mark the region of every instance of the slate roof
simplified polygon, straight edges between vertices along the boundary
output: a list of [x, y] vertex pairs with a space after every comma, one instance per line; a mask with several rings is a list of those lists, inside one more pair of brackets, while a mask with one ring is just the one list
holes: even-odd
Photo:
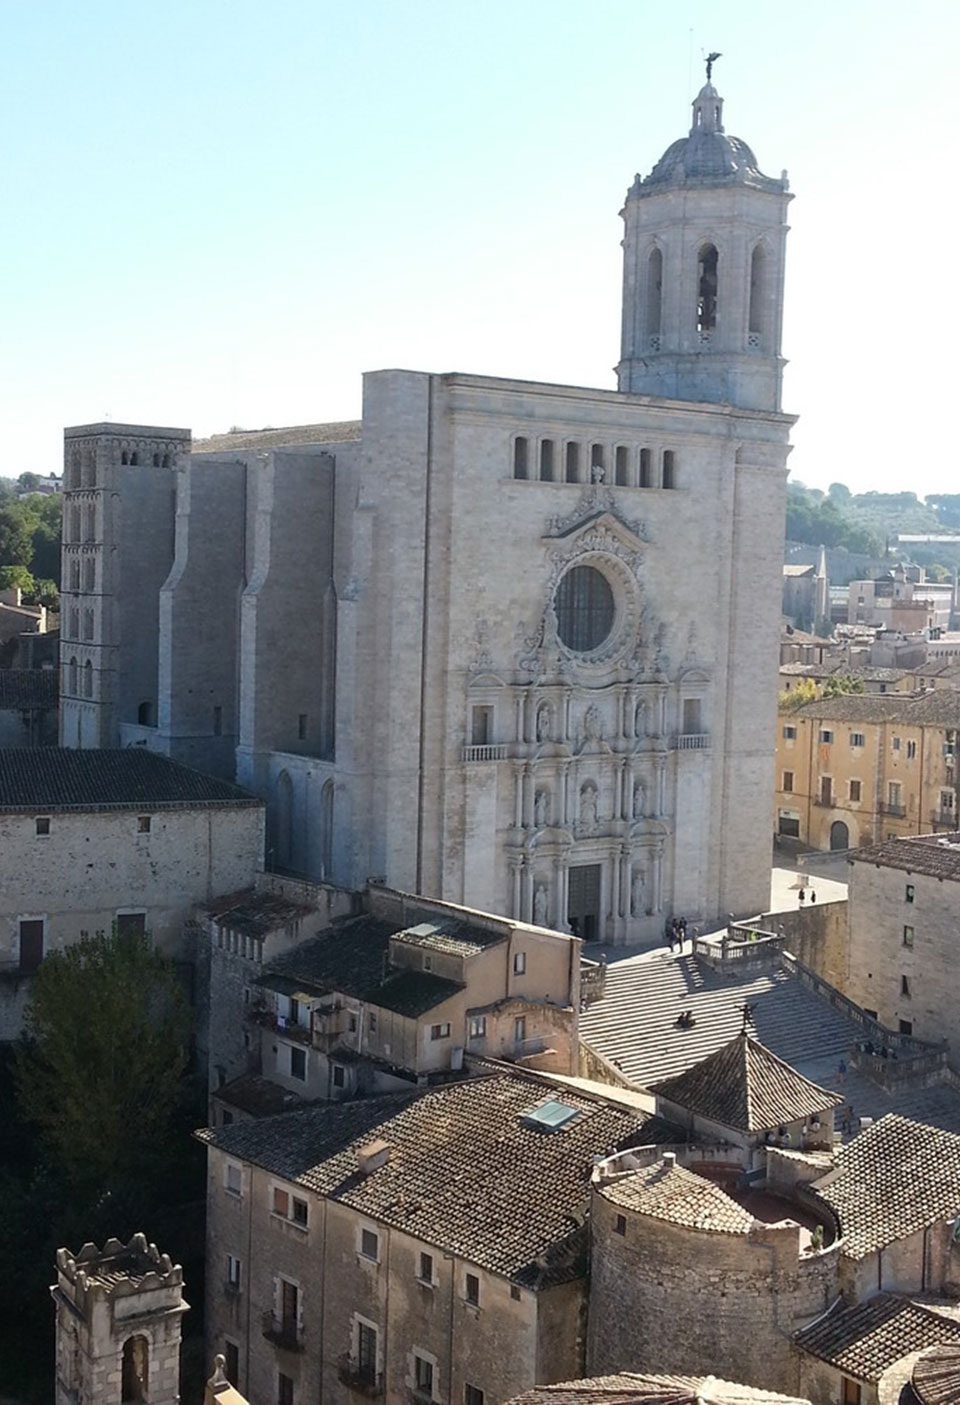
[[861, 862], [944, 879], [960, 880], [960, 834], [909, 836], [899, 839], [886, 841], [878, 845], [851, 851], [847, 856], [848, 863]]
[[797, 1333], [794, 1340], [802, 1350], [825, 1361], [845, 1374], [865, 1381], [876, 1382], [891, 1364], [910, 1353], [944, 1343], [956, 1343], [960, 1353], [960, 1324], [908, 1299], [887, 1293], [883, 1293], [852, 1308], [839, 1303], [827, 1314]]
[[718, 1051], [679, 1075], [654, 1085], [654, 1092], [693, 1113], [743, 1132], [761, 1133], [788, 1123], [805, 1119], [844, 1102], [841, 1097], [813, 1083], [748, 1035], [741, 1033]]
[[395, 933], [396, 938], [406, 944], [452, 955], [469, 956], [489, 946], [505, 942], [508, 938], [507, 930], [486, 930], [452, 918], [442, 918], [435, 920], [427, 920]]
[[302, 1101], [299, 1095], [260, 1075], [245, 1074], [227, 1083], [215, 1091], [214, 1097], [256, 1118], [268, 1117], [286, 1112], [301, 1105]]
[[307, 446], [361, 440], [362, 421], [341, 422], [249, 430], [239, 430], [192, 441], [192, 453], [218, 453], [234, 451], [251, 451], [282, 447]]
[[960, 1398], [960, 1346], [952, 1342], [938, 1346], [927, 1353], [915, 1364], [912, 1376], [912, 1386], [920, 1405], [955, 1405]]
[[[524, 1124], [523, 1115], [558, 1096], [556, 1091], [517, 1074], [472, 1078], [433, 1089], [301, 1110], [284, 1116], [197, 1132], [199, 1140], [451, 1253], [534, 1288], [575, 1277], [585, 1270], [586, 1239], [582, 1226], [593, 1161], [633, 1141], [644, 1118], [633, 1111], [565, 1090], [561, 1100], [579, 1114], [558, 1130], [546, 1133]], [[364, 1177], [358, 1171], [357, 1152], [375, 1138], [390, 1144], [391, 1160]]]
[[140, 747], [112, 750], [53, 748], [0, 748], [0, 812], [117, 809], [127, 808], [156, 809], [190, 806], [261, 806], [263, 802], [239, 787], [191, 769]]
[[242, 935], [258, 937], [314, 912], [313, 908], [308, 905], [295, 903], [276, 894], [248, 889], [220, 897], [204, 909], [205, 914], [221, 926]]
[[644, 1405], [811, 1405], [807, 1400], [724, 1381], [713, 1376], [698, 1377], [621, 1373], [614, 1375], [538, 1386], [514, 1398], [506, 1405], [631, 1405], [635, 1402]]
[[598, 1192], [611, 1203], [668, 1222], [703, 1231], [747, 1234], [755, 1224], [755, 1218], [714, 1183], [675, 1163], [667, 1165], [662, 1159], [614, 1180], [600, 1182]]
[[891, 1113], [838, 1149], [836, 1168], [812, 1186], [838, 1215], [843, 1239], [842, 1253], [858, 1261], [887, 1245], [919, 1231], [940, 1220], [953, 1219], [960, 1213], [960, 1136]]
[[38, 709], [51, 709], [57, 707], [59, 695], [57, 669], [0, 669], [0, 710], [13, 710], [24, 711]]
[[463, 990], [463, 985], [431, 973], [415, 970], [391, 970], [388, 965], [389, 941], [396, 932], [395, 925], [366, 915], [337, 923], [316, 937], [303, 942], [281, 954], [267, 965], [259, 983], [267, 988], [293, 993], [298, 990], [319, 994], [342, 993], [413, 1019]]

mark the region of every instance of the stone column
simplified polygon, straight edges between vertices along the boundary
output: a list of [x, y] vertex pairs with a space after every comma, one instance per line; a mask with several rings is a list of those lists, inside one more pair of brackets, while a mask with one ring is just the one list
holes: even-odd
[[516, 715], [515, 719], [516, 739], [519, 743], [524, 741], [523, 715], [524, 701], [524, 693], [519, 693], [516, 698], [515, 703], [515, 711]]
[[521, 907], [522, 899], [521, 884], [522, 860], [517, 859], [510, 862], [512, 878], [512, 915], [517, 920], [522, 920], [522, 911]]
[[656, 851], [653, 856], [652, 863], [653, 886], [652, 903], [652, 909], [654, 913], [659, 913], [662, 909], [661, 875], [662, 855], [660, 851]]
[[661, 756], [657, 758], [657, 765], [655, 781], [656, 789], [656, 817], [660, 817], [664, 814], [665, 806], [665, 799], [664, 795], [665, 785], [665, 757]]
[[568, 905], [569, 901], [569, 867], [567, 857], [559, 859], [558, 869], [557, 900], [560, 920], [559, 924], [560, 930], [569, 931]]
[[528, 765], [523, 768], [523, 789], [522, 820], [523, 826], [528, 828], [533, 825], [534, 787], [534, 775], [532, 766]]
[[521, 921], [532, 922], [533, 886], [533, 875], [528, 859], [523, 859], [521, 869]]
[[622, 763], [618, 763], [615, 768], [615, 792], [613, 814], [614, 820], [624, 818], [624, 800], [623, 791], [624, 769]]
[[621, 850], [620, 857], [621, 883], [620, 888], [620, 915], [625, 918], [630, 919], [630, 888], [632, 872], [629, 849], [625, 847]]
[[521, 765], [515, 768], [515, 825], [517, 829], [522, 828], [523, 822], [523, 778], [525, 768]]

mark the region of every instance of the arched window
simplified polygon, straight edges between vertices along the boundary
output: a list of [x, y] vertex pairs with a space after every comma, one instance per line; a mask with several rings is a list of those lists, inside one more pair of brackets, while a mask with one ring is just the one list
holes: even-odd
[[79, 622], [80, 618], [79, 611], [76, 607], [72, 607], [69, 614], [69, 637], [73, 640], [79, 639]]
[[67, 539], [72, 542], [77, 542], [81, 540], [81, 509], [77, 504], [71, 507], [69, 515], [69, 529]]
[[88, 542], [93, 542], [96, 538], [96, 512], [94, 504], [90, 504], [84, 508], [84, 540]]
[[165, 453], [162, 458], [162, 467], [167, 468], [171, 466], [171, 457], [169, 453]]
[[84, 665], [83, 671], [84, 681], [84, 698], [93, 698], [93, 672], [91, 660], [87, 660]]
[[121, 1386], [121, 1399], [124, 1405], [138, 1405], [148, 1399], [149, 1374], [149, 1343], [145, 1336], [136, 1336], [129, 1339], [124, 1343], [122, 1355]]
[[68, 486], [72, 488], [79, 488], [81, 481], [81, 456], [79, 450], [74, 450], [70, 457], [69, 465], [70, 469], [69, 476], [69, 481], [63, 486]]
[[576, 442], [568, 442], [566, 446], [566, 454], [565, 477], [567, 482], [577, 483], [580, 479], [580, 445]]
[[320, 815], [321, 827], [321, 877], [329, 880], [332, 869], [334, 813], [334, 781], [330, 779], [324, 783], [321, 794], [321, 811]]
[[[96, 584], [96, 564], [94, 556], [87, 556], [84, 562], [84, 590], [90, 592], [94, 591]], [[78, 576], [78, 585], [79, 583], [79, 563], [77, 563], [76, 568]]]
[[697, 329], [703, 339], [708, 340], [711, 333], [716, 326], [717, 318], [718, 286], [718, 253], [714, 244], [708, 243], [701, 247], [698, 257], [697, 316]]
[[615, 450], [615, 483], [620, 486], [628, 486], [628, 449], [624, 446], [617, 446]]
[[121, 465], [126, 466], [129, 462], [129, 455], [127, 450], [123, 450], [121, 454]]
[[751, 335], [751, 344], [760, 344], [758, 339], [762, 337], [764, 326], [764, 306], [766, 259], [765, 248], [759, 243], [753, 250], [751, 265], [748, 330]]
[[651, 451], [645, 448], [640, 450], [640, 471], [639, 486], [642, 488], [650, 488], [652, 485], [651, 470]]
[[70, 588], [73, 590], [80, 590], [80, 562], [76, 559], [72, 559], [70, 565]]
[[554, 441], [545, 438], [540, 445], [540, 470], [539, 474], [541, 481], [554, 481]]
[[143, 700], [138, 706], [137, 720], [139, 725], [144, 726], [153, 726], [153, 703], [149, 700]]
[[85, 608], [83, 612], [83, 639], [89, 641], [93, 639], [94, 635], [94, 617], [92, 608]]
[[159, 467], [161, 462], [161, 457], [159, 453], [154, 453], [152, 457], [152, 463], [154, 467]]
[[139, 466], [139, 455], [137, 451], [132, 451], [129, 457], [129, 462], [131, 466]]
[[514, 478], [523, 480], [528, 478], [528, 442], [526, 438], [518, 435], [514, 442]]
[[82, 482], [84, 487], [92, 487], [95, 485], [96, 473], [96, 458], [94, 449], [88, 449], [84, 452], [83, 461], [83, 467]]
[[78, 665], [76, 657], [71, 657], [68, 667], [67, 688], [68, 695], [79, 696], [78, 683]]
[[663, 262], [661, 250], [655, 247], [650, 253], [647, 263], [646, 306], [646, 332], [650, 349], [659, 350], [659, 339], [661, 331]]
[[662, 468], [662, 487], [665, 489], [671, 489], [676, 486], [675, 473], [675, 456], [674, 451], [668, 450], [663, 451]]

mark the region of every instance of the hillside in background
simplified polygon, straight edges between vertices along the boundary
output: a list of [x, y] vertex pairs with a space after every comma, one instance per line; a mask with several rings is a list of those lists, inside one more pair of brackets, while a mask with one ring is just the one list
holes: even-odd
[[925, 500], [913, 492], [888, 493], [870, 492], [853, 495], [843, 483], [832, 483], [826, 493], [794, 481], [787, 485], [786, 541], [836, 548], [882, 561], [888, 546], [897, 558], [907, 556], [925, 566], [933, 579], [945, 577], [955, 569], [960, 559], [960, 546], [944, 543], [912, 544], [899, 551], [892, 539], [899, 534], [937, 534], [955, 531], [960, 535], [960, 495], [932, 494]]

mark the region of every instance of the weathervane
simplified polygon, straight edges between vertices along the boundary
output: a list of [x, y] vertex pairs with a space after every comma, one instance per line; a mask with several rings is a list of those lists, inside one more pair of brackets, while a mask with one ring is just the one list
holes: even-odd
[[745, 1002], [741, 1007], [737, 1007], [741, 1010], [743, 1017], [743, 1024], [741, 1034], [746, 1035], [748, 1024], [753, 1024], [753, 1011], [756, 1004]]
[[713, 64], [723, 55], [718, 51], [707, 54], [706, 61], [706, 76], [708, 84], [711, 81]]

